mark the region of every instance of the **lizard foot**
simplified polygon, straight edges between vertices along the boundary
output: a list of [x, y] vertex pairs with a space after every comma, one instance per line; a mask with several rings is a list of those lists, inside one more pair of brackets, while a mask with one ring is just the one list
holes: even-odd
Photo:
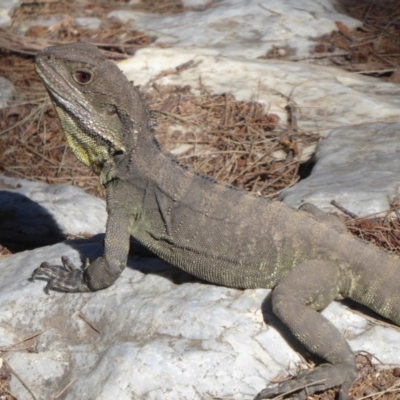
[[48, 282], [44, 290], [47, 295], [50, 289], [66, 292], [89, 292], [91, 291], [84, 279], [83, 274], [86, 268], [89, 264], [88, 260], [82, 268], [77, 268], [67, 256], [61, 256], [62, 265], [52, 265], [47, 262], [43, 262], [39, 267], [34, 270], [31, 277], [31, 282], [35, 281], [36, 276], [43, 276], [49, 278]]
[[280, 395], [283, 398], [290, 398], [298, 400], [305, 400], [314, 393], [323, 391], [333, 387], [340, 386], [338, 400], [350, 400], [349, 391], [357, 376], [357, 373], [353, 365], [340, 363], [335, 365], [327, 364], [320, 365], [310, 372], [306, 371], [300, 374], [294, 379], [282, 382], [272, 388], [263, 389], [253, 400], [270, 399]]

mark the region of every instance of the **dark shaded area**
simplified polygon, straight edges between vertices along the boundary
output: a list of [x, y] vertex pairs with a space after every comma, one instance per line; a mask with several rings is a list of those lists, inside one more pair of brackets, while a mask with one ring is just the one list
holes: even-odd
[[6, 247], [12, 252], [17, 252], [57, 243], [66, 239], [66, 237], [51, 214], [44, 208], [24, 195], [10, 191], [4, 190], [0, 190], [0, 244]]
[[[131, 237], [130, 244], [130, 250], [127, 262], [127, 267], [139, 271], [144, 274], [154, 274], [165, 278], [178, 285], [190, 282], [198, 282], [211, 285], [211, 283], [201, 280], [177, 267], [159, 258], [141, 245], [136, 240]], [[101, 233], [88, 238], [80, 239], [66, 240], [65, 244], [73, 248], [80, 253], [80, 264], [76, 263], [74, 267], [81, 268], [85, 263], [86, 259], [92, 261], [103, 255], [104, 251], [104, 246], [103, 246], [105, 234]], [[38, 275], [35, 280], [39, 281], [48, 281], [47, 277]], [[62, 266], [61, 258], [64, 254], [59, 253], [60, 258], [54, 265]], [[44, 259], [40, 261], [48, 261]]]
[[391, 321], [390, 320], [383, 317], [371, 309], [367, 307], [348, 298], [343, 299], [339, 302], [344, 305], [350, 309], [356, 312], [363, 314], [364, 317], [368, 318], [372, 318], [376, 320], [387, 324], [392, 326], [393, 328], [398, 329], [398, 326], [396, 325]]
[[298, 174], [300, 178], [299, 177], [299, 181], [300, 181], [307, 178], [311, 175], [313, 169], [316, 163], [313, 159], [312, 157], [311, 159], [306, 162], [299, 165]]
[[[127, 266], [133, 269], [135, 269], [145, 274], [154, 274], [168, 279], [173, 283], [178, 285], [190, 282], [198, 282], [211, 285], [211, 283], [198, 278], [183, 270], [159, 258], [149, 250], [144, 247], [131, 236], [130, 245], [130, 251]], [[135, 260], [132, 256], [139, 256], [140, 258]]]

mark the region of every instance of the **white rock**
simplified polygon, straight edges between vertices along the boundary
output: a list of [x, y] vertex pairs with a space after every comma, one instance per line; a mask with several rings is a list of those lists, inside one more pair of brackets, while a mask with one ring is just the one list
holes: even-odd
[[399, 182], [400, 170], [399, 156], [400, 152], [400, 142], [399, 138], [400, 122], [388, 124], [381, 123], [344, 127], [333, 130], [319, 145], [315, 155], [316, 163], [310, 176], [282, 193], [281, 198], [287, 203], [296, 208], [303, 202], [310, 202], [329, 212], [340, 212], [330, 204], [331, 200], [335, 200], [350, 211], [360, 216], [375, 214], [381, 212], [386, 213], [389, 208], [387, 197], [396, 198], [400, 195], [400, 186]]
[[[62, 243], [19, 254], [0, 260], [0, 347], [10, 346], [35, 333], [44, 332], [37, 338], [36, 353], [28, 353], [24, 350], [8, 352], [3, 356], [38, 398], [52, 398], [70, 382], [75, 380], [66, 393], [66, 399], [156, 399], [165, 400], [174, 399], [203, 400], [213, 396], [237, 399], [250, 399], [272, 379], [279, 374], [295, 373], [300, 358], [274, 327], [276, 318], [266, 312], [267, 326], [263, 320], [261, 304], [269, 291], [264, 289], [243, 291], [195, 282], [175, 284], [168, 280], [176, 274], [177, 269], [158, 259], [131, 257], [126, 270], [111, 288], [96, 293], [70, 294], [53, 292], [47, 297], [43, 292], [44, 282], [38, 279], [35, 283], [27, 281], [33, 270], [44, 260], [59, 264], [60, 255], [68, 255], [77, 265], [87, 257], [92, 259], [102, 253], [101, 238]], [[354, 313], [338, 303], [333, 303], [323, 313], [344, 333], [350, 333], [350, 344], [354, 350], [367, 350], [387, 364], [400, 364], [400, 331], [391, 328], [373, 325], [362, 316]], [[11, 391], [21, 400], [32, 398], [16, 379], [12, 379]], [[79, 317], [79, 312], [101, 332], [96, 332]]]
[[157, 37], [155, 44], [187, 48], [213, 48], [220, 54], [254, 59], [266, 55], [273, 46], [293, 49], [294, 55], [303, 56], [310, 54], [310, 48], [315, 47], [315, 42], [311, 39], [337, 30], [336, 21], [340, 21], [351, 29], [361, 25], [359, 21], [337, 12], [333, 0], [269, 0], [266, 4], [256, 0], [230, 0], [216, 3], [202, 11], [186, 11], [182, 13], [171, 15], [155, 15], [123, 10], [112, 11], [108, 14], [108, 18], [116, 18], [125, 23], [130, 22], [133, 29], [142, 30]]

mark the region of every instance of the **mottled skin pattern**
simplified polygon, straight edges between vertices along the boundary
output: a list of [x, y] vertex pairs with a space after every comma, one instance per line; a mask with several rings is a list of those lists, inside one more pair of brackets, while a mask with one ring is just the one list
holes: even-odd
[[77, 157], [99, 175], [102, 185], [106, 188], [108, 219], [106, 230], [104, 255], [78, 270], [65, 256], [62, 266], [43, 264], [33, 272], [32, 278], [39, 274], [50, 278], [46, 288], [70, 292], [96, 291], [111, 286], [125, 268], [129, 249], [129, 236], [133, 236], [145, 247], [163, 259], [198, 277], [217, 284], [239, 288], [274, 288], [272, 295], [273, 311], [308, 351], [320, 357], [324, 362], [313, 370], [275, 387], [263, 390], [255, 399], [270, 398], [290, 390], [296, 399], [305, 399], [309, 394], [339, 385], [341, 400], [349, 399], [348, 391], [357, 376], [354, 357], [342, 335], [319, 312], [336, 298], [348, 297], [367, 306], [400, 325], [400, 263], [397, 257], [352, 237], [337, 220], [309, 204], [296, 211], [279, 202], [271, 202], [264, 198], [225, 185], [187, 168], [161, 149], [149, 128], [148, 112], [139, 92], [124, 76], [115, 64], [103, 57], [94, 45], [79, 43], [44, 49], [36, 56], [36, 69], [53, 101], [69, 144]]

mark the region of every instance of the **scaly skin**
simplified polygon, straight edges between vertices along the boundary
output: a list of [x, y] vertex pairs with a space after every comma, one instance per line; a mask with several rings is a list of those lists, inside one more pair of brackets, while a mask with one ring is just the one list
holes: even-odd
[[225, 185], [187, 168], [161, 149], [149, 128], [149, 118], [146, 106], [138, 90], [128, 82], [116, 65], [102, 56], [95, 46], [81, 43], [43, 49], [36, 57], [36, 69], [52, 99], [68, 142], [77, 158], [98, 174], [102, 185], [106, 188], [108, 218], [106, 230], [104, 255], [78, 270], [68, 259], [63, 258], [63, 267], [44, 263], [33, 272], [32, 278], [40, 274], [49, 278], [47, 288], [70, 292], [96, 291], [111, 286], [126, 267], [130, 234], [145, 247], [163, 259], [200, 278], [217, 284], [239, 288], [273, 288], [272, 297], [273, 311], [307, 350], [323, 359], [324, 363], [297, 378], [263, 390], [255, 399], [269, 398], [290, 391], [300, 400], [317, 391], [340, 385], [340, 400], [349, 399], [348, 391], [357, 376], [354, 357], [345, 339], [319, 312], [336, 298], [349, 297], [400, 325], [400, 262], [398, 258], [348, 234], [339, 221], [309, 204], [296, 211], [279, 202], [270, 202], [266, 199]]

